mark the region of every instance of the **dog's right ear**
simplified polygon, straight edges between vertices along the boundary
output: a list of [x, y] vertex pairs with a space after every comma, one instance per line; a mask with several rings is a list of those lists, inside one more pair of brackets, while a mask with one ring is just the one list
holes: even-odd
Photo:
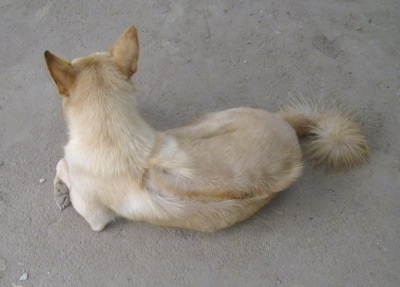
[[114, 59], [121, 70], [124, 74], [130, 77], [137, 71], [137, 65], [139, 53], [139, 47], [138, 34], [136, 28], [132, 26], [125, 30], [116, 42], [109, 50]]
[[48, 51], [45, 51], [44, 55], [47, 66], [51, 76], [57, 86], [59, 94], [66, 97], [69, 96], [69, 92], [70, 88], [75, 84], [76, 74], [73, 69], [70, 63], [54, 55]]

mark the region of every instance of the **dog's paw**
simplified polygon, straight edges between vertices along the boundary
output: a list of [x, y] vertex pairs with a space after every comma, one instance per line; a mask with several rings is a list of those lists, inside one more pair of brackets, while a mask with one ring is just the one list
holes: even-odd
[[54, 196], [57, 206], [62, 210], [71, 204], [69, 192], [69, 189], [65, 183], [60, 180], [54, 185]]

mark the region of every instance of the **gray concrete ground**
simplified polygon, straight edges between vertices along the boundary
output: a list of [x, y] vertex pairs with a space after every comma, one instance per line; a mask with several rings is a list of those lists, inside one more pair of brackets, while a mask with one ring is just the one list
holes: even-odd
[[[20, 1], [2, 0], [0, 24], [1, 84], [0, 105], [0, 286], [330, 286], [400, 286], [400, 132], [400, 4], [399, 0], [265, 1], [125, 1]], [[46, 49], [69, 59], [107, 48], [128, 25], [135, 24], [140, 31], [141, 53], [138, 74], [133, 78], [138, 87], [137, 97], [144, 117], [157, 128], [164, 129], [180, 125], [203, 113], [239, 106], [250, 106], [276, 110], [279, 103], [292, 96], [301, 95], [311, 98], [337, 99], [359, 114], [371, 146], [372, 156], [369, 164], [347, 173], [335, 173], [313, 168], [308, 162], [302, 178], [251, 219], [230, 229], [211, 234], [151, 226], [143, 223], [119, 221], [100, 233], [94, 233], [72, 207], [60, 213], [53, 200], [52, 185], [56, 163], [62, 155], [67, 136], [58, 96], [44, 66], [43, 53]]]

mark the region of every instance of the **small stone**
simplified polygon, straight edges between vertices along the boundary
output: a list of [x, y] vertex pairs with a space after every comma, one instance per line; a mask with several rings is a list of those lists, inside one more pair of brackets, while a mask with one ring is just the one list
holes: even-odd
[[46, 179], [42, 179], [44, 178], [40, 179], [41, 180], [38, 182], [43, 183], [47, 180]]
[[27, 273], [24, 273], [24, 275], [23, 273], [19, 279], [20, 281], [24, 281], [28, 280], [29, 276]]

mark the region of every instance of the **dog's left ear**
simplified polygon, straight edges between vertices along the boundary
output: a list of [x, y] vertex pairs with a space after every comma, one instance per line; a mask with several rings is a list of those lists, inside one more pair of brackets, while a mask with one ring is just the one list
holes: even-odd
[[137, 30], [134, 26], [132, 26], [125, 30], [116, 42], [109, 50], [114, 59], [121, 70], [124, 74], [130, 77], [137, 71], [137, 64], [139, 53], [139, 46]]
[[70, 88], [75, 84], [76, 74], [72, 67], [70, 63], [54, 55], [48, 51], [45, 51], [44, 55], [47, 66], [51, 76], [58, 88], [59, 94], [66, 97], [69, 96], [69, 92]]

